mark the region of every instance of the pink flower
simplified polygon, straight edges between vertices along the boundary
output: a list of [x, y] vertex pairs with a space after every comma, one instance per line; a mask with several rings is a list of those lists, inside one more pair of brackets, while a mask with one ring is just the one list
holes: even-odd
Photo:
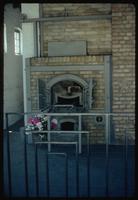
[[52, 119], [51, 122], [51, 127], [52, 129], [56, 128], [58, 123], [57, 119]]
[[37, 126], [39, 130], [42, 130], [43, 128], [42, 124], [43, 123], [39, 122], [35, 124], [37, 125], [35, 126]]
[[34, 124], [35, 125], [39, 122], [40, 122], [39, 118], [35, 117], [36, 118], [29, 118], [28, 123], [30, 124]]
[[51, 128], [53, 129], [57, 127], [57, 124], [51, 123]]
[[[37, 129], [42, 130], [46, 130], [47, 128], [47, 120], [48, 120], [47, 116], [42, 114], [40, 114], [33, 116], [29, 117], [29, 120], [28, 118], [26, 129], [33, 130], [39, 130]], [[56, 119], [52, 119], [52, 123], [51, 123], [52, 125], [51, 126], [52, 128], [56, 128], [57, 126], [57, 121]]]
[[31, 116], [28, 120], [28, 123], [31, 124], [32, 124], [32, 122], [33, 118]]
[[40, 119], [36, 117], [36, 118], [33, 119], [32, 122], [35, 126], [39, 121], [40, 123]]

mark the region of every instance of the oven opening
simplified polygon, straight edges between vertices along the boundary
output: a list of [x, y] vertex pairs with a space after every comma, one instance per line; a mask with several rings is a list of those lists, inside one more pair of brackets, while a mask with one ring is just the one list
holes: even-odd
[[78, 97], [72, 98], [68, 98], [58, 97], [57, 104], [61, 104], [63, 105], [66, 104], [64, 105], [68, 104], [66, 105], [70, 104], [68, 105], [80, 106], [80, 98]]
[[51, 100], [51, 104], [54, 105], [72, 105], [78, 107], [82, 106], [83, 104], [84, 99], [83, 98], [83, 87], [77, 83], [73, 81], [67, 80], [63, 81], [60, 81], [53, 86], [51, 92], [52, 97]]
[[62, 123], [61, 124], [61, 130], [69, 131], [73, 131], [75, 127], [73, 126], [76, 125], [72, 122], [64, 122]]

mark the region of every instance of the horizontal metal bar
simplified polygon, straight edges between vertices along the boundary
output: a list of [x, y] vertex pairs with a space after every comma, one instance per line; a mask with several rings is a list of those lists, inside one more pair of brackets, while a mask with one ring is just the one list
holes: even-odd
[[61, 105], [54, 105], [54, 107], [74, 107], [74, 105], [70, 104], [65, 105], [59, 104]]
[[80, 70], [84, 71], [95, 70], [104, 70], [104, 65], [100, 64], [102, 65], [94, 65], [90, 64], [92, 65], [72, 65], [56, 66], [30, 66], [30, 67], [31, 72], [37, 72], [52, 71], [73, 71]]
[[56, 155], [60, 155], [67, 156], [67, 154], [66, 153], [58, 152], [49, 152], [46, 154], [50, 155], [48, 154], [52, 155], [50, 154]]
[[70, 16], [56, 17], [52, 17], [38, 18], [34, 18], [22, 19], [21, 22], [22, 23], [39, 22], [48, 22], [52, 21], [50, 22], [63, 21], [73, 21], [88, 20], [110, 20], [112, 16], [108, 14], [109, 15], [101, 15], [85, 16]]
[[39, 112], [26, 112], [22, 113], [14, 112], [9, 112], [5, 114], [12, 115], [31, 115], [44, 114], [48, 116], [81, 116], [79, 115], [84, 116], [97, 116], [102, 115], [107, 116], [105, 115], [116, 116], [135, 116], [135, 113], [130, 113], [132, 112], [126, 113], [119, 113], [121, 112], [115, 113], [100, 112], [94, 113], [94, 112], [92, 113], [88, 112], [90, 113], [85, 112], [87, 113], [66, 113], [68, 112], [64, 113], [54, 113], [50, 112], [52, 113], [43, 112], [37, 111]]
[[[75, 142], [62, 142], [56, 141], [50, 142], [52, 141], [48, 141], [44, 142], [35, 142], [35, 144], [64, 144], [62, 145], [67, 144], [74, 144], [76, 148], [76, 155], [78, 152], [77, 148], [78, 150], [77, 145], [79, 143]], [[51, 154], [51, 152], [48, 153]], [[53, 153], [54, 153], [54, 152], [53, 151]]]
[[76, 146], [77, 142], [66, 142], [52, 141], [45, 141], [43, 142], [35, 142], [35, 144], [50, 144], [48, 143], [53, 144], [75, 144]]
[[66, 133], [77, 133], [75, 134], [82, 133], [89, 133], [89, 131], [51, 131], [53, 130], [47, 131], [49, 130], [43, 131], [35, 131], [29, 130], [25, 130], [25, 132], [38, 133], [60, 133], [58, 134], [62, 133], [60, 134], [64, 133], [68, 134]]

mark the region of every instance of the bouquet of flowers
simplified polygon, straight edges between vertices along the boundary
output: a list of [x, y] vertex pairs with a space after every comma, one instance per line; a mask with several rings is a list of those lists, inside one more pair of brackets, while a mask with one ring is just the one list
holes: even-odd
[[[33, 116], [29, 118], [26, 126], [26, 130], [37, 130], [41, 131], [43, 130], [47, 130], [48, 117], [44, 114], [39, 114], [34, 116]], [[53, 118], [51, 121], [51, 128], [53, 129], [57, 127], [57, 119]]]

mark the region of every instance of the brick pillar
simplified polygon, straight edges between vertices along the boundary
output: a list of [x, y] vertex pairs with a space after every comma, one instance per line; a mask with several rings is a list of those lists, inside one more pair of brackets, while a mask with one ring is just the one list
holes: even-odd
[[134, 110], [135, 96], [135, 9], [133, 5], [131, 4], [112, 4], [112, 47], [113, 75], [113, 112], [119, 111], [122, 112], [133, 112]]
[[[113, 71], [112, 75], [113, 85], [113, 101], [112, 106], [113, 112], [135, 112], [135, 8], [133, 4], [112, 4], [112, 59]], [[120, 123], [123, 121], [120, 117], [119, 119]]]

